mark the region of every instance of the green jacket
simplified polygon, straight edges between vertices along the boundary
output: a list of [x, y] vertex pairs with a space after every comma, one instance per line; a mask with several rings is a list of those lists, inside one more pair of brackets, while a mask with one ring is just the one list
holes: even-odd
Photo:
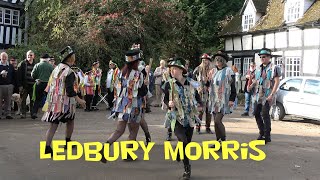
[[32, 78], [36, 80], [37, 79], [38, 79], [42, 82], [48, 82], [51, 74], [53, 70], [54, 69], [52, 65], [45, 61], [40, 61], [42, 62], [37, 63], [34, 67], [31, 73]]

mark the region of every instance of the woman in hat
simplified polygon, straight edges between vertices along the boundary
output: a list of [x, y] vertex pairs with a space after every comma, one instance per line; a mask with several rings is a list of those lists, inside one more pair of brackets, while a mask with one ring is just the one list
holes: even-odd
[[42, 118], [42, 121], [49, 122], [51, 123], [49, 128], [46, 134], [46, 143], [45, 154], [52, 154], [51, 143], [54, 135], [60, 122], [66, 123], [66, 142], [70, 141], [73, 132], [76, 106], [77, 101], [81, 106], [85, 107], [85, 101], [81, 99], [77, 96], [78, 83], [75, 72], [70, 68], [76, 61], [74, 52], [68, 45], [61, 53], [63, 57], [62, 61], [53, 71], [50, 77], [45, 91], [47, 92], [47, 98], [43, 110], [45, 112]]
[[[164, 85], [164, 94], [165, 92], [164, 100], [165, 104], [169, 107], [169, 109], [166, 115], [166, 120], [165, 124], [166, 128], [170, 127], [177, 137], [179, 141], [183, 143], [184, 150], [187, 145], [192, 139], [194, 124], [199, 121], [198, 114], [198, 110], [202, 110], [202, 104], [201, 99], [199, 95], [196, 90], [200, 84], [190, 78], [187, 78], [182, 75], [188, 73], [181, 61], [184, 59], [179, 58], [175, 58], [175, 60], [168, 65], [172, 78], [167, 81]], [[188, 157], [184, 153], [184, 157], [183, 162], [185, 170], [183, 174], [183, 179], [190, 179], [191, 173], [191, 168]], [[180, 161], [179, 155], [177, 160]]]
[[[208, 88], [209, 90], [209, 81], [210, 65], [211, 57], [207, 54], [203, 54], [201, 57], [201, 64], [194, 70], [193, 75], [194, 79], [198, 81], [201, 85], [199, 89], [198, 87], [198, 94], [199, 92], [201, 98], [204, 105], [204, 109], [206, 114], [206, 132], [209, 134], [213, 134], [213, 133], [210, 128], [211, 122], [211, 115], [208, 110], [207, 106], [208, 102], [208, 97], [209, 93]], [[200, 134], [201, 124], [200, 122], [196, 127], [198, 134]], [[202, 110], [199, 115], [199, 118], [202, 120], [204, 112]]]
[[[126, 54], [126, 63], [124, 67], [121, 71], [116, 78], [115, 83], [115, 103], [113, 108], [111, 117], [116, 117], [118, 121], [116, 130], [111, 134], [106, 143], [111, 144], [121, 137], [125, 131], [127, 124], [129, 128], [129, 135], [128, 140], [136, 140], [136, 139], [140, 124], [142, 107], [142, 99], [147, 93], [147, 88], [144, 84], [144, 79], [142, 73], [138, 70], [139, 62], [142, 59], [141, 56], [140, 50], [135, 49], [133, 50], [129, 50]], [[102, 156], [101, 162], [106, 163], [106, 159]], [[134, 160], [128, 154], [127, 160]], [[101, 150], [100, 154], [103, 154], [103, 150]]]
[[209, 112], [213, 113], [215, 129], [216, 137], [217, 141], [226, 141], [226, 133], [224, 124], [222, 122], [224, 115], [232, 112], [232, 107], [234, 106], [234, 102], [237, 94], [236, 95], [235, 78], [232, 69], [227, 66], [228, 56], [222, 53], [214, 54], [214, 60], [216, 64], [216, 71], [213, 75], [211, 80], [209, 92]]

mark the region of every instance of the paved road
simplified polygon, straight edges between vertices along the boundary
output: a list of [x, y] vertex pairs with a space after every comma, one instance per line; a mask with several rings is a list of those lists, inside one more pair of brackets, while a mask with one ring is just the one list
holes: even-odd
[[[32, 180], [71, 179], [84, 180], [89, 179], [122, 180], [151, 180], [155, 179], [164, 180], [179, 179], [183, 171], [183, 164], [170, 161], [165, 161], [163, 155], [163, 145], [167, 130], [163, 128], [163, 124], [164, 112], [157, 108], [153, 108], [151, 113], [146, 116], [153, 140], [157, 145], [151, 150], [150, 161], [141, 161], [143, 153], [140, 149], [138, 153], [139, 160], [134, 162], [125, 162], [120, 160], [103, 164], [95, 162], [88, 162], [83, 159], [72, 161], [63, 161], [39, 160], [39, 142], [45, 139], [45, 133], [49, 124], [44, 123], [39, 120], [26, 119], [0, 120], [0, 180], [13, 180], [17, 179]], [[192, 161], [192, 179], [197, 180], [230, 179], [320, 179], [320, 126], [315, 124], [287, 121], [274, 121], [272, 124], [272, 143], [260, 148], [268, 155], [264, 161], [258, 162], [251, 160], [204, 160]], [[104, 142], [114, 129], [116, 122], [105, 119], [106, 111], [101, 110], [97, 112], [80, 112], [77, 116], [75, 129], [73, 139], [82, 143], [95, 141]], [[249, 142], [257, 137], [257, 127], [253, 118], [241, 118], [240, 112], [236, 112], [224, 119], [227, 132], [227, 139], [240, 141], [240, 143]], [[194, 134], [194, 141], [199, 142], [216, 139], [213, 135], [203, 134]], [[64, 133], [65, 125], [59, 127], [54, 139], [64, 139]], [[138, 137], [139, 140], [144, 140], [144, 134], [140, 131]], [[127, 131], [121, 140], [125, 140], [128, 134]]]

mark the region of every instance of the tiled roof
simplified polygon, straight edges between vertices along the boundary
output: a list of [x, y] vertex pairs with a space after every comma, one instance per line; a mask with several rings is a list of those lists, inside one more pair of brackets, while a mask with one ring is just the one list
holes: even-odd
[[302, 18], [297, 21], [297, 24], [303, 24], [313, 22], [319, 22], [320, 20], [320, 0], [316, 0], [316, 1], [306, 12]]
[[284, 4], [283, 0], [270, 0], [270, 3], [267, 9], [266, 15], [262, 17], [250, 31], [250, 32], [255, 31], [262, 30], [275, 29], [280, 27], [284, 25], [284, 16], [285, 2]]
[[241, 32], [242, 32], [242, 17], [239, 13], [235, 15], [229, 23], [225, 26], [220, 34], [223, 35], [228, 35], [235, 34]]

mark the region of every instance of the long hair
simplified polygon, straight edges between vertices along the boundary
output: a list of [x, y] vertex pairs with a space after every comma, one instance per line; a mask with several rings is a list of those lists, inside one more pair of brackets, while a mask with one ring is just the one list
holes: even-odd
[[210, 69], [210, 63], [209, 61], [209, 65], [206, 66], [204, 63], [203, 59], [201, 63], [199, 66], [199, 72], [201, 76], [201, 78], [208, 77], [208, 75], [210, 71], [211, 67]]
[[137, 59], [136, 61], [125, 64], [126, 65], [122, 68], [121, 73], [122, 71], [122, 76], [125, 77], [129, 77], [130, 72], [133, 70], [138, 70], [139, 61]]

